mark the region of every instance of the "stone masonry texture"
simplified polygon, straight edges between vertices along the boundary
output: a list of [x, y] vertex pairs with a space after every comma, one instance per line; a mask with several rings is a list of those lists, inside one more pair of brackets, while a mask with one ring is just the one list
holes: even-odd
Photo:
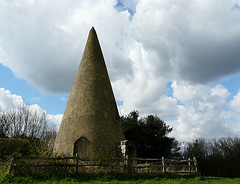
[[103, 56], [97, 36], [95, 29], [93, 27], [89, 33], [88, 39], [85, 48], [79, 68], [73, 85], [58, 133], [54, 147], [54, 154], [58, 155], [73, 156], [74, 144], [79, 138], [83, 137], [88, 139], [90, 143], [89, 153], [89, 157], [92, 158], [99, 156], [105, 156], [111, 153], [115, 156], [117, 142], [125, 139], [120, 121], [117, 107]]

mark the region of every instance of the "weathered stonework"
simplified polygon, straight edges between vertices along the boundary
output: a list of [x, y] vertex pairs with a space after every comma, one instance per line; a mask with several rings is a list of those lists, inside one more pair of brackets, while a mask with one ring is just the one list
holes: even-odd
[[118, 142], [125, 139], [124, 136], [122, 127], [119, 120], [119, 116], [114, 96], [105, 63], [98, 39], [94, 28], [92, 28], [89, 33], [88, 39], [85, 48], [79, 68], [71, 91], [55, 143], [54, 150], [55, 154], [60, 155], [73, 156], [79, 149], [85, 153], [80, 153], [85, 158], [92, 158], [101, 156], [109, 156], [109, 154], [114, 154], [110, 156], [115, 156], [116, 147]]

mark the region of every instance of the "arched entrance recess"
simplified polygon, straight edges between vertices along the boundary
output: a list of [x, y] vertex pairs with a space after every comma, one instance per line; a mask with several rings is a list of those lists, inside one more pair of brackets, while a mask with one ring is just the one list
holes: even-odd
[[83, 137], [79, 138], [74, 144], [74, 156], [78, 156], [79, 158], [84, 159], [89, 158], [89, 154], [90, 142], [87, 138]]

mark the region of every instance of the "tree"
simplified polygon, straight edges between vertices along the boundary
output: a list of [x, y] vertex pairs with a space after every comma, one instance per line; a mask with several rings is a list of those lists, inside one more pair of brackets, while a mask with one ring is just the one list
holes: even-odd
[[165, 122], [158, 117], [153, 115], [149, 115], [146, 117], [139, 119], [139, 115], [138, 111], [132, 111], [129, 115], [120, 117], [121, 119], [124, 131], [125, 138], [128, 140], [132, 140], [136, 143], [137, 153], [137, 157], [150, 158], [155, 158], [168, 157], [177, 156], [179, 149], [177, 141], [174, 138], [166, 136], [173, 130], [168, 126], [167, 126]]
[[204, 159], [208, 157], [211, 151], [210, 148], [210, 142], [207, 141], [203, 138], [198, 138], [192, 141], [187, 143], [184, 149], [185, 149], [184, 152], [184, 156], [187, 158], [193, 157], [197, 157], [199, 159]]
[[31, 149], [30, 151], [31, 153], [43, 156], [50, 155], [52, 151], [56, 135], [56, 131], [54, 127], [49, 127], [47, 123], [47, 119], [46, 112], [42, 111], [35, 110], [26, 105], [22, 105], [14, 109], [5, 109], [0, 112], [0, 137], [5, 138], [16, 138], [25, 139], [29, 141]]
[[235, 138], [227, 137], [228, 138], [223, 138], [210, 140], [206, 140], [202, 138], [198, 138], [191, 142], [187, 142], [184, 152], [184, 156], [189, 157], [197, 157], [197, 159], [200, 171], [201, 171], [202, 175], [215, 176], [240, 177], [240, 170], [239, 166], [240, 164], [240, 157], [239, 159], [240, 151], [240, 138], [236, 137]]
[[9, 121], [6, 120], [6, 116], [2, 116], [4, 115], [0, 112], [0, 138], [4, 138], [8, 137], [8, 133], [10, 124]]
[[46, 114], [43, 110], [43, 112], [39, 112], [36, 110], [30, 109], [30, 107], [25, 105], [18, 107], [14, 109], [5, 109], [0, 112], [0, 126], [2, 134], [2, 137], [18, 138], [29, 137], [41, 137], [47, 130], [47, 121]]

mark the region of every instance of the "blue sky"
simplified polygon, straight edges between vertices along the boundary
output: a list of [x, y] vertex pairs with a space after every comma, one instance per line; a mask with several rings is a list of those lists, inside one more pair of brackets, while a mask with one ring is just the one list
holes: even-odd
[[25, 80], [17, 78], [16, 77], [11, 71], [9, 68], [5, 67], [1, 64], [0, 67], [1, 78], [0, 80], [1, 88], [5, 88], [7, 90], [11, 91], [12, 94], [15, 94], [21, 96], [26, 104], [30, 105], [33, 104], [37, 104], [45, 110], [50, 114], [63, 114], [66, 104], [67, 104], [68, 94], [58, 95], [45, 95], [35, 88]]
[[85, 0], [81, 2], [61, 0], [56, 3], [31, 0], [0, 1], [0, 21], [2, 25], [0, 31], [0, 108], [10, 108], [23, 102], [29, 106], [36, 104], [47, 113], [51, 122], [59, 126], [83, 51], [90, 28], [94, 26], [98, 34], [115, 95], [121, 115], [129, 113], [133, 109], [139, 110], [141, 115], [155, 114], [164, 119], [174, 130], [172, 134], [180, 140], [190, 140], [197, 137], [217, 138], [223, 136], [235, 136], [240, 134], [240, 73], [240, 10], [238, 1], [210, 0], [206, 3], [199, 0], [190, 3], [185, 0], [181, 0], [177, 2], [167, 1], [127, 0], [111, 1], [89, 1]]

